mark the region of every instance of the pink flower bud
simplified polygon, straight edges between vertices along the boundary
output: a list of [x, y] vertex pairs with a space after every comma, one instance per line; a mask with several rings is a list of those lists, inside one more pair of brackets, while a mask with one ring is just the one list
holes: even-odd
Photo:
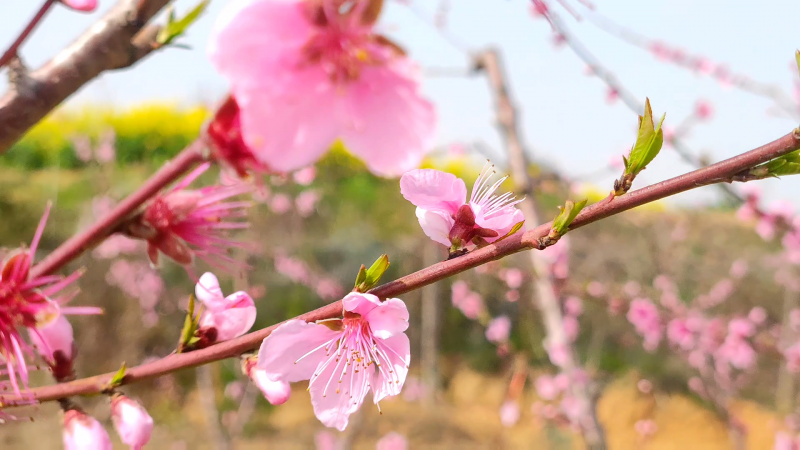
[[111, 418], [118, 435], [123, 443], [134, 449], [139, 449], [149, 442], [154, 424], [152, 418], [140, 404], [123, 395], [116, 395], [111, 402]]
[[698, 100], [695, 105], [695, 109], [694, 113], [697, 118], [704, 120], [708, 120], [713, 117], [714, 111], [712, 104], [710, 102], [703, 100]]
[[112, 445], [109, 436], [101, 424], [96, 419], [77, 410], [72, 409], [66, 412], [64, 416], [64, 427], [63, 440], [65, 450], [83, 450], [87, 449], [100, 450], [112, 450]]
[[33, 329], [28, 329], [31, 342], [34, 347], [52, 369], [53, 375], [57, 380], [62, 381], [72, 377], [73, 373], [72, 366], [73, 349], [74, 345], [73, 340], [73, 331], [72, 327], [68, 321], [63, 315], [59, 315], [56, 319], [40, 327]]
[[241, 177], [245, 177], [251, 171], [261, 173], [268, 171], [268, 167], [257, 159], [251, 149], [245, 144], [242, 133], [239, 105], [233, 97], [228, 97], [219, 108], [214, 118], [208, 126], [206, 132], [213, 144], [211, 148], [215, 158], [229, 166]]
[[69, 8], [78, 11], [86, 12], [90, 12], [94, 11], [97, 7], [97, 0], [61, 0], [62, 3]]

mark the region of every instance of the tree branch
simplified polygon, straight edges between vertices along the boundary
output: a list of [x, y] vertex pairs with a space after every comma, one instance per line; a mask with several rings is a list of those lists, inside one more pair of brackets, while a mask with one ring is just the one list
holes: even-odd
[[[741, 171], [771, 160], [800, 148], [800, 129], [795, 129], [790, 133], [765, 145], [729, 159], [629, 193], [609, 201], [605, 200], [585, 208], [572, 223], [569, 229], [575, 229], [627, 210], [705, 185], [708, 180], [726, 179]], [[524, 233], [512, 236], [498, 243], [470, 252], [463, 256], [439, 263], [373, 289], [371, 293], [382, 298], [395, 297], [486, 263], [522, 251], [540, 247], [538, 241], [549, 233], [552, 223], [546, 223]], [[128, 369], [121, 384], [129, 384], [158, 377], [170, 373], [238, 355], [256, 349], [280, 324], [275, 325], [193, 352], [169, 355], [157, 361]], [[56, 400], [72, 396], [100, 393], [116, 372], [112, 372], [66, 383], [32, 389], [21, 397], [13, 395], [0, 395], [0, 405], [7, 407], [29, 403], [30, 398], [41, 402]], [[310, 322], [342, 316], [342, 301], [337, 301], [294, 318]]]
[[167, 4], [169, 0], [122, 0], [74, 42], [41, 68], [26, 75], [23, 81], [12, 82], [10, 90], [0, 98], [0, 153], [7, 151], [19, 138], [63, 101], [84, 85], [105, 71], [131, 66], [156, 48], [154, 39], [157, 28], [153, 26], [145, 28], [141, 37], [137, 36], [151, 18]]
[[73, 236], [62, 244], [31, 269], [31, 278], [54, 273], [87, 250], [98, 244], [113, 232], [118, 224], [161, 190], [181, 176], [198, 163], [204, 159], [203, 152], [205, 145], [203, 139], [198, 139], [183, 150], [173, 159], [168, 162], [136, 191], [124, 199], [106, 215], [87, 229]]

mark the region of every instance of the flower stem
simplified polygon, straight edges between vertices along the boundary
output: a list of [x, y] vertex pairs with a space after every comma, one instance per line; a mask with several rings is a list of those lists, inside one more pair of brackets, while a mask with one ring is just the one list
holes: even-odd
[[55, 0], [45, 0], [44, 4], [43, 4], [25, 28], [17, 38], [0, 58], [0, 68], [4, 67], [11, 60], [18, 55], [18, 50], [22, 43], [23, 43], [46, 14], [50, 8], [55, 2]]
[[181, 151], [174, 159], [169, 161], [137, 190], [128, 196], [107, 214], [87, 229], [71, 237], [31, 269], [31, 277], [37, 277], [55, 272], [79, 256], [85, 251], [98, 244], [112, 233], [118, 225], [122, 221], [161, 190], [205, 159], [202, 152], [205, 144], [200, 138]]

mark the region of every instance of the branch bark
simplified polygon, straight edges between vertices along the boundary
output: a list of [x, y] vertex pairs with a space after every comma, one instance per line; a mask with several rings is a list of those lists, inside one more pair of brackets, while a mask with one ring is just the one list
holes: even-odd
[[170, 0], [122, 0], [72, 44], [63, 50], [41, 68], [28, 74], [12, 83], [9, 91], [0, 98], [0, 153], [5, 152], [32, 127], [63, 101], [84, 85], [105, 71], [129, 67], [156, 49], [155, 38], [158, 26], [146, 26], [147, 22], [167, 4]]
[[[540, 207], [537, 203], [534, 194], [534, 180], [528, 175], [529, 160], [522, 142], [517, 123], [517, 114], [509, 92], [508, 85], [498, 49], [491, 49], [475, 56], [476, 67], [485, 71], [495, 100], [498, 124], [506, 144], [509, 158], [509, 165], [516, 192], [521, 195], [526, 195], [525, 199], [519, 206], [528, 224], [540, 224]], [[547, 263], [539, 252], [529, 252], [535, 295], [531, 300], [536, 304], [541, 312], [546, 332], [547, 345], [563, 348], [567, 356], [561, 368], [570, 377], [580, 366], [563, 325], [563, 316]], [[585, 384], [573, 383], [570, 389], [575, 399], [581, 403], [585, 414], [581, 421], [581, 430], [588, 447], [592, 449], [605, 449], [606, 445], [601, 426], [597, 419], [594, 405]]]
[[[705, 185], [711, 180], [728, 179], [739, 172], [796, 150], [800, 149], [800, 129], [797, 129], [765, 145], [729, 159], [629, 193], [609, 201], [605, 200], [585, 208], [572, 223], [570, 230], [575, 229], [648, 203]], [[373, 289], [371, 293], [382, 298], [395, 297], [478, 266], [521, 251], [539, 248], [539, 239], [547, 235], [552, 225], [550, 222], [451, 260], [441, 262]], [[257, 349], [262, 341], [278, 327], [281, 323], [193, 352], [169, 355], [159, 360], [128, 369], [121, 384], [129, 384], [158, 377], [166, 374], [235, 356]], [[0, 405], [5, 407], [29, 404], [29, 400], [50, 401], [77, 395], [89, 395], [101, 392], [116, 372], [112, 372], [66, 383], [32, 389], [20, 397], [13, 395], [0, 395]], [[294, 318], [310, 322], [342, 316], [342, 301], [337, 301]]]

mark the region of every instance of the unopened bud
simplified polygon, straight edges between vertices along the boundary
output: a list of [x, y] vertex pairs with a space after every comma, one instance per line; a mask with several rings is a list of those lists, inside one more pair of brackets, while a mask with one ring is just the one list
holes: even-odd
[[152, 418], [142, 406], [137, 402], [123, 395], [115, 395], [111, 401], [111, 418], [118, 435], [123, 443], [134, 449], [139, 449], [149, 442], [154, 424]]

